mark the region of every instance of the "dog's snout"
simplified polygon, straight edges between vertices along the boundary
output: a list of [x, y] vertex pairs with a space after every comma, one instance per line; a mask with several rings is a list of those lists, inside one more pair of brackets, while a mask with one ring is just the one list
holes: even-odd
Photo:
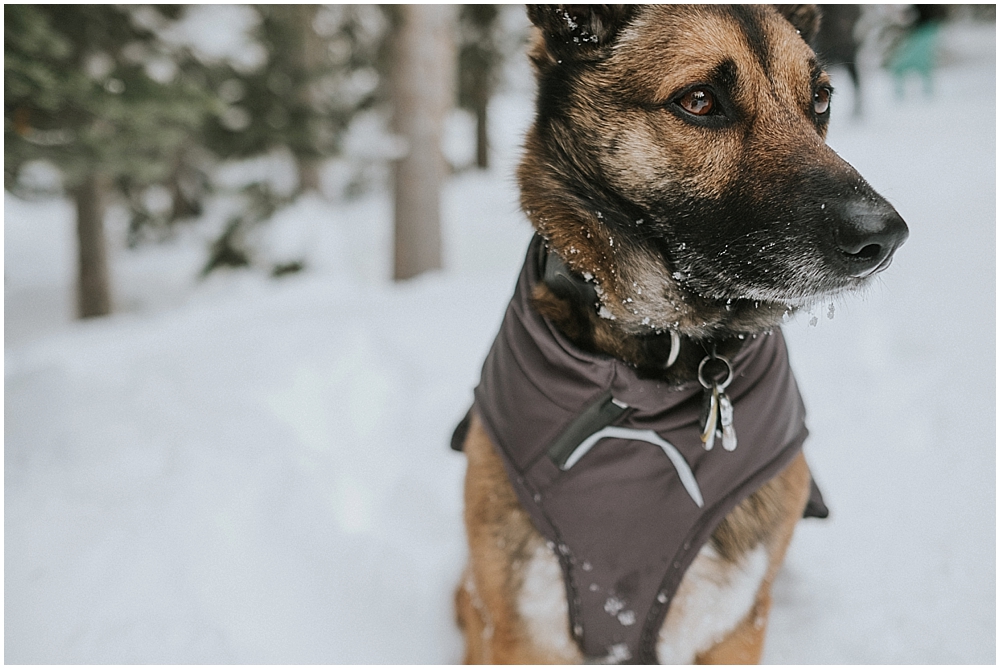
[[887, 267], [895, 251], [904, 243], [908, 236], [908, 227], [893, 207], [883, 200], [865, 200], [849, 202], [844, 206], [835, 233], [835, 242], [850, 275], [861, 278]]

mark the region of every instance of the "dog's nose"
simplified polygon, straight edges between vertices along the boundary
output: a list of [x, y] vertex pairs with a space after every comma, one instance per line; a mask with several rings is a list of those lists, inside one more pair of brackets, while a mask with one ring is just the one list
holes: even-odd
[[905, 241], [909, 235], [907, 225], [891, 205], [881, 199], [873, 201], [867, 199], [847, 203], [843, 208], [835, 233], [836, 246], [841, 253], [848, 273], [852, 276], [862, 278], [887, 267], [893, 254]]

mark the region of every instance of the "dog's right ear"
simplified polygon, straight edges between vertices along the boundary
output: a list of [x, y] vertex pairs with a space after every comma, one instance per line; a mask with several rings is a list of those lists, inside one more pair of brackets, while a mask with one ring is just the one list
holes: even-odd
[[635, 14], [636, 7], [632, 5], [527, 5], [528, 18], [542, 33], [547, 54], [554, 62], [599, 60], [605, 56], [620, 30]]
[[819, 29], [822, 13], [817, 5], [811, 4], [794, 5], [790, 4], [775, 4], [775, 9], [792, 24], [807, 43], [811, 44]]

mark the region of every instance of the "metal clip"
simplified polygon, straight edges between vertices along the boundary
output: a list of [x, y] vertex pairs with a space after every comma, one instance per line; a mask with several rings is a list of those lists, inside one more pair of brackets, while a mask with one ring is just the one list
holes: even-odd
[[[712, 450], [717, 437], [721, 436], [724, 449], [728, 451], [736, 450], [737, 442], [735, 428], [733, 424], [733, 405], [724, 391], [733, 380], [733, 371], [731, 363], [724, 357], [716, 355], [714, 351], [702, 360], [698, 368], [698, 380], [705, 390], [701, 418], [701, 439], [706, 450]], [[711, 361], [719, 361], [725, 365], [725, 379], [720, 381], [715, 378], [705, 379], [706, 365]]]

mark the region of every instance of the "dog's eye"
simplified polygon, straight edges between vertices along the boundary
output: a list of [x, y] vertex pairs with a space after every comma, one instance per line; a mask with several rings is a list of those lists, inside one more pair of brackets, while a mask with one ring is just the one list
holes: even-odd
[[814, 112], [818, 115], [823, 115], [829, 110], [831, 98], [831, 90], [825, 86], [816, 90], [813, 95], [813, 104]]
[[697, 116], [705, 116], [712, 113], [716, 105], [715, 96], [708, 90], [699, 88], [689, 91], [676, 102], [687, 112]]

